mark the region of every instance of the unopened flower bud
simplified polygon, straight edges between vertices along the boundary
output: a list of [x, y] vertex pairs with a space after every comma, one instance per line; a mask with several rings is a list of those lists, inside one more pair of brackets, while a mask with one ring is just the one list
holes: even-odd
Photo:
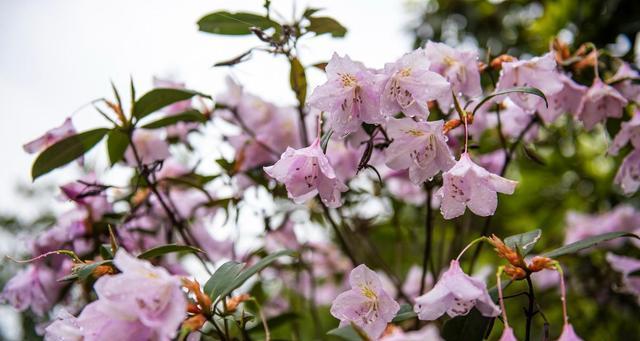
[[207, 320], [205, 316], [201, 314], [199, 314], [189, 318], [183, 322], [182, 327], [183, 328], [191, 331], [200, 329], [204, 324]]
[[538, 272], [544, 269], [551, 269], [554, 267], [553, 262], [555, 262], [551, 259], [546, 257], [537, 256], [532, 259], [532, 260], [528, 267], [531, 272]]
[[502, 68], [502, 63], [507, 62], [511, 62], [515, 60], [516, 59], [512, 56], [505, 54], [503, 54], [493, 59], [490, 63], [491, 68], [495, 70], [501, 70]]
[[506, 265], [504, 268], [504, 273], [511, 277], [512, 280], [518, 280], [522, 279], [526, 277], [526, 271], [520, 267], [516, 267], [511, 265]]
[[237, 296], [235, 296], [228, 300], [226, 304], [227, 312], [234, 312], [237, 308], [239, 304], [248, 300], [252, 297], [249, 295], [245, 293]]

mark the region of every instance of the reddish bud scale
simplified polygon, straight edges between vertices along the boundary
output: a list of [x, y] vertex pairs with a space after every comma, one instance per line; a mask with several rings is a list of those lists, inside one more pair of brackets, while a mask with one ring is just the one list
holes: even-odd
[[512, 56], [505, 54], [503, 54], [493, 59], [490, 63], [490, 67], [495, 70], [501, 70], [502, 68], [502, 63], [507, 62], [511, 62], [515, 60], [516, 59]]

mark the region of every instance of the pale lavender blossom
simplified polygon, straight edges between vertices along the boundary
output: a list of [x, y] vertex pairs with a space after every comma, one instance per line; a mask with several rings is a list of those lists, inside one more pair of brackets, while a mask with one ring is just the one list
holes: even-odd
[[442, 120], [429, 122], [421, 121], [417, 122], [410, 118], [396, 119], [390, 117], [387, 127], [387, 133], [393, 141], [385, 152], [387, 167], [398, 170], [408, 168], [411, 181], [418, 185], [433, 177], [440, 172], [448, 170], [455, 165], [455, 160], [448, 146], [442, 129], [444, 124]]
[[628, 102], [617, 90], [601, 81], [599, 78], [596, 78], [593, 83], [584, 96], [577, 114], [578, 119], [583, 122], [585, 129], [590, 130], [598, 123], [603, 122], [609, 117], [619, 118], [622, 117], [624, 107]]
[[419, 330], [406, 332], [399, 328], [394, 328], [391, 334], [383, 336], [379, 341], [443, 341], [444, 339], [440, 336], [440, 332], [438, 328], [435, 324], [428, 324]]
[[632, 68], [629, 63], [623, 62], [614, 75], [607, 83], [616, 83], [612, 85], [617, 90], [629, 101], [640, 102], [640, 84], [634, 83], [634, 81], [640, 80], [640, 73]]
[[561, 334], [557, 341], [583, 341], [583, 339], [578, 336], [575, 332], [571, 324], [567, 323], [565, 323]]
[[329, 207], [337, 207], [341, 206], [341, 193], [348, 189], [337, 177], [332, 167], [322, 149], [320, 145], [320, 140], [316, 139], [310, 146], [300, 149], [287, 148], [278, 161], [272, 166], [264, 167], [264, 171], [270, 176], [285, 185], [289, 196], [295, 202], [299, 204], [304, 202], [319, 194], [323, 203]]
[[510, 327], [505, 327], [503, 331], [503, 333], [500, 338], [499, 341], [517, 341], [517, 339], [515, 336], [513, 329]]
[[384, 68], [384, 86], [380, 104], [382, 114], [389, 116], [402, 112], [407, 116], [418, 117], [423, 119], [427, 119], [429, 114], [428, 101], [443, 99], [451, 96], [451, 86], [444, 77], [430, 70], [430, 63], [424, 55], [424, 51], [419, 49], [407, 54], [406, 54], [394, 63], [386, 64]]
[[630, 195], [636, 192], [640, 186], [640, 149], [635, 149], [624, 158], [615, 177], [614, 182], [622, 188], [623, 194]]
[[[519, 106], [510, 98], [506, 98], [500, 105], [501, 106], [500, 115], [502, 131], [503, 135], [513, 138], [518, 138], [524, 131], [523, 140], [529, 142], [536, 139], [538, 135], [538, 125], [529, 126], [534, 118], [533, 112], [525, 110]], [[495, 119], [497, 124], [497, 112]]]
[[150, 130], [142, 129], [136, 129], [133, 134], [132, 140], [137, 152], [137, 158], [131, 146], [128, 147], [124, 156], [128, 165], [136, 165], [139, 157], [142, 164], [150, 164], [156, 161], [160, 161], [168, 158], [171, 156], [168, 143], [156, 133]]
[[79, 325], [76, 317], [72, 315], [67, 311], [63, 309], [57, 315], [55, 320], [45, 328], [44, 341], [83, 341], [83, 334], [80, 325]]
[[390, 193], [395, 198], [417, 206], [424, 204], [426, 197], [426, 193], [423, 188], [423, 186], [416, 186], [409, 178], [409, 173], [408, 169], [398, 170], [392, 170], [385, 168], [389, 170], [383, 177], [385, 183], [385, 187]]
[[337, 176], [344, 184], [356, 176], [359, 163], [364, 150], [365, 145], [360, 145], [359, 148], [350, 146], [346, 141], [341, 141], [331, 140], [328, 144], [326, 155], [334, 169]]
[[383, 117], [380, 113], [379, 107], [380, 95], [380, 87], [376, 80], [376, 76], [373, 71], [365, 67], [362, 63], [353, 61], [347, 56], [341, 57], [334, 53], [325, 70], [328, 78], [327, 82], [315, 89], [307, 101], [310, 106], [329, 113], [331, 126], [337, 135], [342, 136], [358, 130], [362, 122], [376, 124], [383, 122]]
[[[553, 53], [548, 53], [542, 56], [536, 57], [529, 60], [515, 61], [502, 63], [502, 68], [499, 80], [497, 84], [497, 90], [505, 90], [516, 87], [533, 87], [538, 89], [543, 92], [546, 96], [551, 96], [562, 90], [563, 84], [560, 77], [560, 73], [556, 69], [556, 62]], [[512, 99], [516, 104], [525, 110], [534, 110], [545, 104], [542, 98], [529, 94], [517, 92], [508, 94], [508, 97]]]
[[[587, 214], [570, 211], [566, 214], [565, 244], [573, 243], [587, 238], [606, 233], [617, 232], [629, 232], [634, 233], [640, 229], [640, 213], [632, 205], [622, 204], [606, 212], [598, 214]], [[625, 241], [621, 239], [615, 239], [602, 244], [611, 247], [620, 247]]]
[[[480, 80], [480, 75], [477, 64], [478, 58], [478, 52], [474, 50], [455, 48], [449, 46], [443, 43], [428, 41], [424, 49], [424, 53], [426, 57], [430, 62], [430, 69], [435, 72], [441, 75], [450, 83], [453, 90], [456, 94], [461, 94], [469, 98], [480, 96], [482, 92]], [[440, 106], [445, 112], [452, 105], [452, 96], [446, 96], [443, 98], [439, 99]]]
[[52, 308], [63, 285], [57, 281], [57, 275], [55, 271], [43, 265], [38, 264], [31, 265], [19, 272], [7, 282], [0, 294], [0, 301], [8, 303], [19, 311], [24, 311], [29, 309], [38, 316], [42, 316]]
[[506, 159], [506, 152], [502, 149], [497, 149], [497, 150], [484, 154], [477, 156], [478, 165], [484, 168], [491, 173], [497, 174], [501, 173], [502, 169], [504, 166]]
[[582, 100], [588, 89], [588, 87], [577, 83], [568, 76], [560, 72], [558, 76], [563, 85], [561, 90], [552, 94], [546, 95], [548, 102], [548, 107], [542, 102], [537, 109], [537, 111], [542, 119], [546, 124], [550, 124], [557, 120], [564, 113], [577, 114]]
[[608, 154], [617, 155], [621, 149], [629, 143], [636, 149], [640, 149], [640, 110], [636, 109], [634, 114], [631, 120], [622, 123], [620, 131], [618, 132], [608, 150]]
[[486, 286], [484, 282], [469, 276], [463, 272], [457, 260], [452, 260], [449, 268], [441, 277], [432, 290], [417, 298], [413, 309], [417, 313], [420, 320], [434, 320], [446, 313], [451, 317], [466, 315], [475, 307], [483, 316], [492, 317], [499, 315], [501, 310], [493, 301], [489, 295]]
[[406, 278], [402, 286], [402, 290], [408, 297], [413, 298], [420, 296], [421, 292], [420, 291], [422, 285], [426, 291], [433, 287], [433, 283], [434, 281], [433, 276], [429, 271], [426, 275], [422, 284], [421, 283], [422, 275], [422, 271], [421, 267], [417, 265], [412, 265], [407, 274]]
[[36, 153], [45, 149], [49, 147], [59, 141], [65, 138], [76, 134], [76, 130], [73, 125], [71, 118], [67, 118], [63, 124], [48, 131], [43, 135], [23, 145], [23, 149], [30, 154]]
[[633, 295], [637, 298], [638, 302], [640, 302], [640, 277], [636, 276], [630, 276], [630, 274], [640, 269], [640, 260], [628, 257], [616, 255], [612, 253], [607, 253], [606, 258], [607, 261], [614, 270], [622, 274], [622, 282], [624, 291]]
[[453, 168], [443, 174], [443, 185], [437, 194], [441, 199], [441, 211], [445, 219], [451, 219], [462, 215], [467, 207], [475, 214], [481, 216], [486, 216], [493, 215], [497, 207], [497, 192], [508, 194], [512, 194], [518, 182], [510, 180], [489, 172], [483, 168], [473, 163], [467, 153], [463, 153], [458, 161]]
[[352, 289], [341, 294], [334, 300], [330, 311], [332, 315], [341, 321], [339, 325], [343, 326], [353, 323], [364, 330], [371, 339], [378, 339], [388, 324], [393, 319], [400, 308], [399, 304], [383, 290], [382, 284], [376, 273], [370, 270], [366, 265], [362, 264], [352, 270], [349, 277], [349, 282]]

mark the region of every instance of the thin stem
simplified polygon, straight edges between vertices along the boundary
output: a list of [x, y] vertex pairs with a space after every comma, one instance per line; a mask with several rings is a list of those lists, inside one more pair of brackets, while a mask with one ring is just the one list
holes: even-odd
[[420, 289], [419, 293], [421, 296], [424, 292], [425, 286], [425, 277], [426, 279], [428, 265], [431, 257], [432, 249], [433, 216], [431, 205], [432, 198], [431, 194], [432, 190], [430, 186], [425, 184], [426, 190], [426, 200], [425, 207], [426, 211], [425, 222], [425, 243], [423, 251], [422, 276], [421, 274]]
[[323, 208], [324, 214], [327, 220], [332, 227], [337, 236], [340, 243], [344, 251], [350, 260], [354, 267], [358, 265], [358, 263], [348, 244], [345, 239], [336, 223], [333, 219], [330, 214], [329, 208], [321, 202]]
[[500, 307], [502, 311], [503, 320], [504, 326], [505, 324], [505, 329], [509, 327], [507, 315], [504, 303], [504, 299], [502, 289], [501, 280], [501, 276], [504, 269], [504, 266], [500, 266], [502, 267], [499, 267], [497, 273], [496, 272], [497, 285], [499, 300]]
[[568, 324], [568, 317], [566, 303], [566, 288], [565, 284], [563, 271], [562, 268], [558, 262], [555, 262], [555, 267], [559, 274], [560, 278], [561, 300], [562, 304], [563, 316], [563, 321], [565, 325]]
[[526, 328], [525, 341], [530, 341], [531, 337], [531, 329], [533, 318], [535, 314], [534, 310], [535, 308], [535, 295], [533, 285], [530, 275], [531, 274], [527, 274], [526, 279], [528, 287], [528, 295], [529, 301], [528, 308], [526, 311]]
[[476, 244], [487, 239], [485, 236], [481, 236], [481, 237], [475, 239], [471, 242], [462, 250], [458, 256], [457, 255], [456, 261], [460, 261], [459, 260], [464, 253], [471, 247]]

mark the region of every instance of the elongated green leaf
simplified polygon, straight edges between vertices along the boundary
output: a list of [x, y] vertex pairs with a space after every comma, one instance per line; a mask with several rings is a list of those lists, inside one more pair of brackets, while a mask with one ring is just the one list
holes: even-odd
[[190, 110], [179, 114], [168, 116], [142, 126], [142, 128], [149, 129], [153, 129], [162, 128], [168, 126], [173, 125], [179, 122], [198, 122], [202, 123], [207, 121], [206, 117], [196, 110]]
[[36, 159], [32, 167], [31, 173], [33, 180], [57, 168], [65, 165], [79, 158], [95, 146], [110, 130], [106, 128], [99, 128], [92, 130], [86, 131], [66, 138], [54, 144], [42, 152]]
[[347, 326], [336, 328], [331, 330], [326, 334], [337, 337], [343, 340], [350, 341], [366, 341], [370, 340], [362, 330], [358, 330], [358, 327], [353, 325], [347, 325]]
[[530, 252], [538, 241], [540, 239], [542, 231], [539, 229], [535, 230], [516, 235], [510, 236], [504, 239], [504, 243], [508, 246], [513, 249], [518, 249], [522, 254], [522, 256], [525, 256], [530, 253]]
[[295, 256], [298, 254], [296, 252], [289, 250], [283, 250], [269, 255], [257, 262], [255, 264], [239, 273], [235, 280], [220, 293], [219, 297], [225, 297], [231, 293], [234, 290], [242, 285], [246, 281], [251, 277], [259, 272], [268, 266], [280, 257], [287, 256]]
[[104, 261], [99, 261], [88, 264], [83, 266], [77, 271], [77, 275], [79, 279], [84, 280], [88, 278], [98, 266], [105, 265], [110, 265], [112, 264], [112, 260], [102, 260]]
[[334, 19], [329, 17], [308, 17], [309, 25], [307, 26], [307, 30], [315, 33], [318, 35], [329, 33], [334, 37], [344, 37], [347, 31], [347, 29]]
[[274, 21], [260, 15], [244, 12], [232, 13], [225, 11], [221, 11], [209, 14], [200, 19], [197, 23], [200, 31], [214, 34], [229, 35], [244, 35], [251, 34], [250, 28], [255, 27], [265, 29], [273, 27], [277, 30], [280, 29], [280, 25]]
[[214, 273], [205, 284], [204, 288], [204, 292], [214, 301], [227, 287], [231, 286], [233, 282], [237, 277], [244, 267], [244, 263], [241, 263], [233, 261], [229, 261], [221, 265]]
[[544, 101], [546, 106], [548, 107], [548, 102], [546, 97], [543, 92], [536, 88], [530, 87], [517, 87], [508, 89], [496, 92], [485, 97], [476, 105], [473, 111], [474, 117], [476, 113], [481, 106], [493, 98], [498, 96], [505, 95], [511, 93], [523, 93], [535, 95], [541, 97]]
[[629, 237], [633, 238], [640, 239], [637, 235], [631, 233], [623, 232], [611, 232], [587, 238], [564, 246], [551, 251], [546, 252], [541, 255], [542, 256], [550, 258], [554, 258], [568, 254], [572, 254], [585, 249], [595, 246], [600, 243], [603, 242], [622, 237]]
[[396, 315], [392, 321], [394, 323], [402, 322], [403, 321], [417, 317], [417, 315], [414, 311], [412, 306], [408, 304], [402, 304], [399, 311], [398, 311]]
[[204, 252], [198, 248], [191, 246], [186, 245], [170, 244], [165, 244], [167, 245], [162, 245], [145, 251], [138, 256], [138, 258], [143, 259], [150, 259], [164, 255], [169, 253], [180, 252], [191, 252], [193, 253]]
[[197, 95], [204, 97], [210, 97], [194, 91], [184, 89], [164, 88], [158, 88], [150, 91], [145, 94], [139, 99], [136, 102], [133, 111], [134, 116], [138, 119], [140, 119], [154, 112], [174, 103], [189, 99]]
[[116, 128], [110, 131], [107, 136], [107, 148], [110, 162], [112, 166], [118, 162], [122, 159], [129, 144], [129, 138], [127, 134], [121, 130]]
[[291, 88], [295, 93], [298, 101], [303, 107], [306, 99], [307, 89], [307, 81], [304, 68], [300, 62], [296, 57], [291, 60], [290, 79], [290, 84]]

